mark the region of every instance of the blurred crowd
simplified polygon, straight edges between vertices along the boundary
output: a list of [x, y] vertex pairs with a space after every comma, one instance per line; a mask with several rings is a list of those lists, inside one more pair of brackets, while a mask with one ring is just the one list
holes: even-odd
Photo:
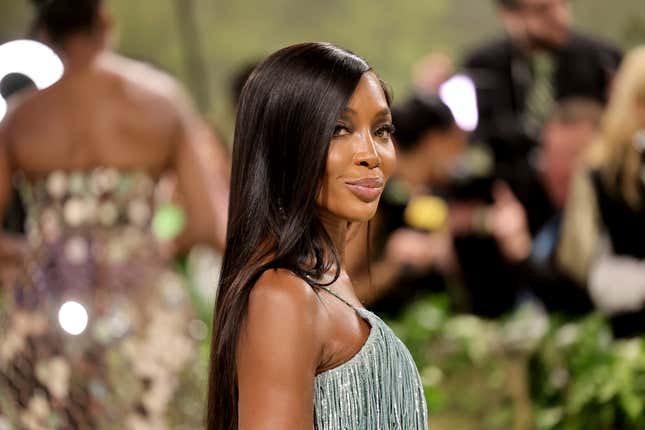
[[[363, 298], [381, 313], [395, 315], [418, 294], [441, 290], [451, 295], [456, 310], [496, 319], [529, 302], [549, 312], [575, 317], [599, 310], [609, 317], [616, 337], [639, 335], [645, 330], [645, 262], [643, 258], [643, 204], [645, 177], [643, 151], [645, 140], [645, 48], [636, 48], [624, 57], [617, 47], [572, 29], [572, 14], [567, 0], [497, 0], [497, 11], [505, 33], [466, 54], [457, 68], [447, 55], [434, 53], [423, 59], [414, 70], [414, 95], [393, 107], [399, 156], [398, 171], [384, 193], [379, 213], [365, 234], [357, 234], [351, 264]], [[460, 128], [458, 114], [442, 97], [441, 86], [454, 75], [470, 76], [476, 89], [478, 125], [470, 134]], [[367, 256], [360, 239], [369, 234], [372, 246]]]
[[[616, 337], [642, 335], [645, 327], [645, 46], [625, 54], [611, 44], [574, 30], [567, 0], [495, 0], [504, 33], [457, 59], [443, 53], [430, 53], [411, 70], [412, 95], [392, 106], [398, 157], [397, 171], [384, 191], [377, 217], [367, 225], [353, 225], [345, 262], [363, 302], [377, 313], [394, 317], [418, 297], [435, 291], [450, 295], [455, 310], [496, 319], [525, 304], [572, 317], [598, 311], [609, 317]], [[27, 76], [13, 73], [2, 78], [0, 90], [9, 107], [0, 127], [0, 211], [3, 215], [3, 231], [0, 236], [0, 279], [5, 296], [0, 302], [0, 326], [7, 334], [0, 342], [0, 389], [9, 388], [16, 402], [0, 402], [0, 416], [17, 414], [25, 428], [42, 428], [45, 414], [77, 428], [113, 421], [117, 403], [129, 428], [164, 428], [164, 413], [188, 356], [167, 362], [157, 353], [153, 333], [165, 332], [165, 342], [192, 345], [206, 337], [186, 297], [168, 285], [159, 300], [131, 287], [136, 284], [155, 288], [169, 266], [197, 244], [206, 244], [220, 253], [224, 242], [230, 161], [224, 146], [174, 79], [148, 65], [117, 55], [110, 48], [111, 19], [98, 0], [86, 0], [71, 9], [65, 0], [35, 1], [35, 20], [31, 35], [52, 47], [63, 60], [66, 72], [60, 82], [40, 92]], [[95, 340], [69, 353], [69, 363], [54, 361], [66, 341], [54, 334], [46, 316], [32, 314], [42, 306], [43, 297], [83, 298], [97, 327]], [[441, 91], [455, 76], [467, 77], [474, 87], [474, 98], [465, 93], [458, 103], [472, 104], [477, 113], [477, 126], [472, 130], [462, 124], [460, 108]], [[113, 388], [107, 368], [133, 365], [133, 387], [126, 395]], [[244, 68], [232, 82], [233, 107], [253, 65]], [[57, 377], [46, 381], [38, 374], [39, 363], [57, 370]], [[93, 382], [89, 389], [71, 375], [73, 368]], [[18, 269], [17, 261], [29, 261], [29, 269]], [[95, 291], [109, 287], [116, 298]], [[56, 291], [39, 291], [43, 285], [56, 285]], [[11, 286], [31, 286], [17, 294]], [[206, 290], [215, 286], [214, 280], [206, 279]]]

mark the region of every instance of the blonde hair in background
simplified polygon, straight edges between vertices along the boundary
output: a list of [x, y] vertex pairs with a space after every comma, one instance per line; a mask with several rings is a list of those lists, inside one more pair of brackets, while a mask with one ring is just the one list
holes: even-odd
[[641, 164], [640, 153], [632, 143], [636, 132], [645, 125], [638, 123], [635, 113], [637, 104], [645, 105], [645, 45], [641, 45], [628, 53], [614, 79], [609, 103], [602, 122], [600, 133], [590, 152], [592, 167], [600, 169], [603, 179], [612, 193], [625, 199], [627, 203], [635, 209], [640, 208], [643, 202], [639, 189]]

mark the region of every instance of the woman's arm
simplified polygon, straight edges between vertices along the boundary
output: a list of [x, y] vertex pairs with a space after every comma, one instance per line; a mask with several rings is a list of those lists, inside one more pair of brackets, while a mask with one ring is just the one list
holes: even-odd
[[312, 429], [313, 423], [314, 378], [322, 355], [322, 341], [318, 323], [320, 304], [316, 295], [309, 285], [289, 272], [272, 270], [265, 273], [257, 282], [250, 294], [247, 319], [240, 335], [237, 348], [237, 370], [239, 393], [239, 430], [277, 429], [288, 430]]
[[[0, 221], [5, 212], [12, 193], [12, 183], [13, 167], [10, 161], [9, 151], [8, 147], [9, 143], [9, 134], [5, 124], [0, 129]], [[19, 238], [8, 235], [0, 229], [0, 266], [4, 264], [11, 264], [16, 262], [23, 256], [25, 248], [25, 241]]]
[[0, 218], [4, 215], [5, 210], [11, 194], [11, 183], [12, 167], [9, 158], [7, 146], [7, 132], [4, 127], [0, 126]]
[[186, 250], [195, 243], [203, 242], [212, 244], [220, 251], [224, 250], [229, 194], [229, 177], [227, 157], [223, 154], [213, 134], [197, 114], [185, 107], [179, 114], [176, 131], [176, 147], [174, 164], [180, 201], [184, 205], [188, 218], [186, 229], [176, 241], [175, 245], [178, 250]]

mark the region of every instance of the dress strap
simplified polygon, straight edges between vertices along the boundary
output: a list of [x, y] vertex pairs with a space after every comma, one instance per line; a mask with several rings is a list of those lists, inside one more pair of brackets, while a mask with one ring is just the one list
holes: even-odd
[[316, 286], [325, 290], [334, 296], [347, 305], [355, 311], [357, 312], [360, 310], [356, 307], [351, 303], [345, 299], [339, 294], [336, 292], [330, 287], [328, 286], [318, 285]]

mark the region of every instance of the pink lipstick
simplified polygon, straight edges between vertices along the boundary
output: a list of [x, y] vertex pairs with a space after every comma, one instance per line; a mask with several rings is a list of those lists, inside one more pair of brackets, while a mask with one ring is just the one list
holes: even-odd
[[364, 202], [372, 202], [380, 196], [384, 186], [384, 181], [380, 178], [362, 178], [358, 180], [346, 181], [346, 185], [352, 193]]

